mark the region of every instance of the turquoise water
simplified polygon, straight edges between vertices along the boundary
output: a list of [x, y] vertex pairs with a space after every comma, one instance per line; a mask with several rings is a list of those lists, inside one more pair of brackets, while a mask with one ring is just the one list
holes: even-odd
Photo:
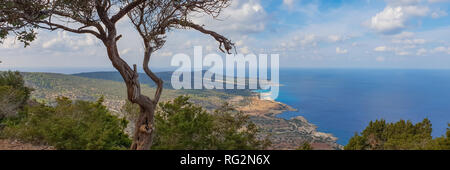
[[309, 121], [317, 125], [319, 131], [330, 133], [339, 138], [338, 143], [346, 144], [355, 133], [363, 130], [371, 120], [384, 119], [391, 122], [402, 119], [417, 122], [421, 121], [425, 118], [429, 118], [433, 125], [433, 137], [444, 135], [450, 121], [450, 70], [394, 70], [334, 69], [281, 69], [280, 74], [280, 93], [277, 101], [285, 103], [299, 110], [298, 112], [286, 112], [278, 116], [287, 119], [299, 115], [303, 116]]

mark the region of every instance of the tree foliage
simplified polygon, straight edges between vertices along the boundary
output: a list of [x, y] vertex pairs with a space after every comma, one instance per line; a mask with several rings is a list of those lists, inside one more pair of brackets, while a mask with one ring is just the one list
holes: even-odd
[[15, 138], [27, 142], [51, 145], [58, 149], [69, 150], [77, 149], [100, 150], [128, 149], [131, 144], [131, 139], [123, 131], [127, 123], [126, 119], [121, 119], [110, 114], [106, 107], [102, 105], [103, 99], [99, 99], [97, 102], [77, 101], [74, 102], [66, 98], [58, 98], [56, 107], [47, 106], [43, 104], [27, 107], [20, 119], [12, 119], [7, 121], [7, 126], [3, 131], [3, 135], [10, 138]]
[[449, 128], [447, 128], [447, 130], [446, 134], [433, 140], [431, 144], [429, 145], [427, 149], [438, 150], [450, 150], [450, 124], [448, 124]]
[[433, 139], [431, 135], [432, 131], [432, 126], [429, 119], [424, 119], [423, 121], [416, 124], [414, 124], [410, 121], [401, 120], [395, 123], [388, 123], [384, 120], [378, 120], [369, 123], [368, 127], [365, 128], [361, 134], [355, 134], [355, 136], [351, 138], [349, 142], [345, 147], [346, 150], [417, 150], [440, 149], [450, 149], [450, 144], [448, 140], [450, 130], [447, 130], [447, 135], [440, 138]]
[[0, 72], [0, 120], [7, 117], [17, 116], [19, 111], [23, 108], [30, 96], [32, 89], [25, 86], [25, 84], [22, 75], [18, 72], [7, 71], [5, 72]]

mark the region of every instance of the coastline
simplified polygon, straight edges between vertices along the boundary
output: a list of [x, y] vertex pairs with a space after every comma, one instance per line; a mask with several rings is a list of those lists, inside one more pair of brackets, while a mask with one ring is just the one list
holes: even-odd
[[272, 147], [269, 149], [280, 150], [296, 150], [306, 142], [310, 143], [315, 150], [339, 150], [344, 149], [342, 145], [337, 144], [337, 140], [338, 138], [329, 133], [325, 133], [317, 131], [317, 126], [309, 122], [302, 116], [295, 117], [289, 120], [277, 117], [277, 115], [281, 114], [286, 111], [296, 111], [298, 110], [286, 104], [273, 100], [261, 99], [258, 94], [257, 95], [246, 98], [251, 102], [242, 106], [238, 103], [245, 99], [242, 97], [238, 97], [231, 100], [230, 103], [238, 105], [237, 110], [241, 111], [245, 114], [250, 116], [251, 120], [260, 127], [261, 131], [270, 136], [268, 136], [272, 143]]

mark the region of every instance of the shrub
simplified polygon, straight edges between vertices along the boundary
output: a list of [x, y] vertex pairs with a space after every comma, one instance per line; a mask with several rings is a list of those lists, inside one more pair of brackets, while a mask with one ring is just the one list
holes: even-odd
[[416, 124], [414, 124], [410, 121], [406, 121], [402, 120], [395, 123], [388, 123], [384, 120], [377, 120], [374, 122], [370, 122], [368, 127], [360, 134], [355, 134], [355, 136], [351, 138], [349, 142], [344, 149], [349, 150], [417, 150], [440, 149], [450, 149], [450, 143], [448, 139], [450, 134], [450, 129], [447, 130], [447, 135], [439, 138], [433, 139], [431, 135], [432, 131], [432, 126], [429, 119], [424, 119], [423, 121]]
[[296, 150], [313, 150], [314, 149], [309, 142], [305, 142]]
[[23, 77], [17, 72], [8, 71], [6, 72], [0, 72], [0, 120], [4, 119], [4, 118], [17, 116], [19, 112], [25, 105], [29, 97], [32, 90], [31, 88], [25, 87]]
[[127, 123], [126, 119], [121, 119], [110, 114], [106, 107], [102, 105], [103, 97], [96, 102], [78, 101], [74, 102], [66, 98], [58, 98], [56, 107], [46, 106], [42, 104], [37, 106], [32, 106], [25, 109], [23, 118], [16, 120], [7, 121], [7, 126], [4, 130], [4, 133], [7, 137], [19, 139], [23, 141], [42, 144], [47, 144], [63, 150], [79, 150], [83, 149], [94, 150], [106, 150], [127, 149], [131, 144], [131, 140], [123, 131]]

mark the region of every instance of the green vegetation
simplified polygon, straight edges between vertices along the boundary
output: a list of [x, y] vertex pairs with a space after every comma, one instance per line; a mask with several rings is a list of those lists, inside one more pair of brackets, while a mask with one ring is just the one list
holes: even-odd
[[96, 102], [78, 101], [73, 102], [67, 98], [57, 98], [55, 107], [48, 106], [34, 101], [29, 100], [31, 89], [25, 87], [23, 77], [17, 72], [0, 72], [0, 114], [0, 124], [2, 124], [2, 129], [0, 129], [0, 137], [5, 138], [12, 138], [27, 142], [51, 145], [58, 149], [126, 149], [130, 146], [131, 142], [129, 138], [123, 131], [127, 123], [126, 119], [121, 119], [110, 114], [106, 107], [102, 105], [104, 99], [102, 98]]
[[[172, 101], [160, 104], [155, 116], [155, 123], [156, 133], [152, 149], [163, 150], [243, 150], [266, 149], [271, 143], [266, 139], [261, 140], [257, 138], [258, 130], [255, 124], [251, 123], [248, 117], [230, 107], [228, 104], [224, 104], [223, 106], [211, 113], [209, 113], [201, 107], [189, 102], [189, 97], [181, 96]], [[129, 115], [137, 115], [138, 110], [137, 106], [133, 106], [129, 103], [125, 105], [123, 110], [127, 111]]]
[[0, 72], [0, 120], [5, 118], [17, 116], [19, 112], [23, 108], [27, 101], [31, 93], [32, 89], [25, 87], [24, 81], [22, 77], [19, 72], [6, 71], [8, 72]]
[[66, 98], [58, 98], [56, 107], [52, 107], [41, 104], [34, 106], [27, 107], [20, 119], [13, 119], [6, 121], [7, 127], [2, 131], [6, 137], [18, 139], [27, 142], [43, 144], [47, 144], [53, 146], [57, 149], [70, 150], [77, 149], [97, 150], [101, 149], [108, 150], [125, 149], [129, 148], [131, 144], [131, 140], [123, 131], [128, 121], [119, 118], [110, 114], [106, 107], [102, 105], [103, 97], [96, 102], [78, 101], [74, 102]]
[[349, 150], [430, 150], [434, 149], [443, 150], [450, 150], [450, 129], [447, 129], [447, 135], [439, 138], [433, 139], [431, 135], [432, 129], [430, 120], [424, 119], [423, 121], [414, 125], [411, 121], [406, 121], [402, 120], [395, 123], [388, 123], [384, 120], [377, 120], [374, 122], [370, 122], [368, 127], [360, 134], [356, 134], [352, 137], [347, 145], [344, 149]]
[[[440, 137], [433, 140], [430, 147], [427, 149], [440, 150], [450, 150], [450, 128], [447, 128], [447, 131], [445, 136]], [[447, 125], [450, 127], [450, 124]]]
[[[53, 146], [57, 149], [104, 149], [108, 150], [129, 148], [132, 140], [124, 133], [127, 123], [126, 119], [134, 121], [138, 111], [137, 106], [127, 103], [122, 108], [122, 112], [129, 113], [122, 119], [112, 115], [104, 105], [105, 102], [103, 96], [96, 102], [91, 101], [97, 96], [106, 95], [114, 99], [124, 97], [113, 93], [124, 86], [118, 82], [85, 78], [58, 74], [38, 73], [25, 73], [25, 79], [17, 72], [1, 72], [1, 97], [9, 96], [1, 104], [7, 106], [12, 105], [11, 101], [15, 101], [15, 114], [4, 118], [1, 123], [5, 126], [1, 129], [0, 137], [17, 139], [26, 142]], [[235, 110], [228, 105], [224, 105], [210, 113], [202, 107], [193, 104], [196, 100], [207, 101], [202, 98], [219, 101], [221, 100], [210, 96], [221, 92], [215, 92], [209, 95], [198, 96], [193, 99], [186, 97], [179, 97], [172, 101], [161, 104], [157, 111], [155, 120], [156, 134], [153, 149], [264, 149], [271, 143], [267, 140], [261, 140], [257, 138], [258, 131], [256, 126], [250, 122], [249, 117]], [[30, 100], [30, 95], [43, 97], [40, 99], [56, 98], [56, 101], [40, 100], [42, 102], [50, 102], [46, 104]], [[25, 87], [25, 83], [36, 89], [31, 95], [31, 88]], [[76, 99], [74, 101], [64, 97], [58, 97], [66, 95]], [[175, 91], [169, 95], [175, 95], [180, 93]], [[152, 90], [152, 88], [144, 87], [144, 90]], [[12, 111], [4, 110], [9, 115]], [[14, 90], [17, 93], [6, 93]], [[84, 102], [81, 98], [89, 100]]]

